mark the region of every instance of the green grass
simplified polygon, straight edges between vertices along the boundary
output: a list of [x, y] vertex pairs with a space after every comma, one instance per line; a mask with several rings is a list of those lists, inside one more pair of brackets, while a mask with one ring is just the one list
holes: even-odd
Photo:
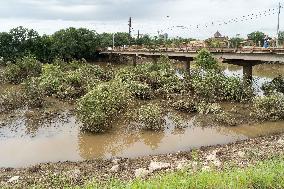
[[192, 173], [188, 170], [180, 171], [156, 176], [148, 180], [136, 180], [129, 182], [123, 182], [116, 180], [111, 180], [105, 186], [100, 185], [95, 182], [89, 184], [85, 186], [86, 189], [101, 188], [109, 188], [122, 189], [126, 188], [137, 189], [154, 189], [167, 188], [171, 189], [180, 188], [195, 188], [225, 188], [238, 188], [242, 189], [247, 188], [255, 188], [259, 189], [264, 188], [284, 188], [284, 159], [275, 159], [273, 160], [265, 161], [251, 167], [242, 169], [240, 168], [228, 168], [222, 171], [218, 171], [214, 170], [210, 171], [201, 171], [196, 173]]

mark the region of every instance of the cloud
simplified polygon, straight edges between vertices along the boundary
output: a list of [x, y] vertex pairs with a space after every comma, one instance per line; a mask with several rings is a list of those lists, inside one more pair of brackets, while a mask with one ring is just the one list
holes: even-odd
[[[242, 23], [229, 24], [225, 26], [216, 26], [204, 27], [212, 23], [223, 22], [229, 19], [277, 7], [278, 0], [261, 1], [255, 0], [195, 0], [12, 0], [6, 1], [2, 0], [0, 3], [0, 17], [2, 25], [2, 29], [7, 30], [16, 25], [22, 25], [32, 27], [44, 33], [49, 33], [64, 27], [74, 26], [77, 27], [86, 27], [100, 31], [128, 31], [127, 22], [129, 17], [133, 16], [133, 27], [135, 34], [138, 29], [143, 33], [156, 33], [161, 30], [170, 34], [170, 36], [184, 36], [200, 38], [204, 38], [209, 36], [217, 30], [220, 30], [222, 34], [232, 36], [238, 33], [244, 36], [249, 32], [256, 30], [263, 30], [271, 35], [275, 35], [277, 22], [276, 15], [272, 15], [268, 17]], [[183, 25], [191, 28], [188, 30], [181, 30], [176, 28], [172, 31], [166, 29], [174, 25]], [[282, 13], [281, 20], [284, 18]], [[196, 28], [197, 24], [201, 27]]]

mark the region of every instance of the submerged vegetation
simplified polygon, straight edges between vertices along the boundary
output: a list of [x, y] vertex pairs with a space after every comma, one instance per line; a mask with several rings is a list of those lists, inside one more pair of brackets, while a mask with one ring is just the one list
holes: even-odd
[[[46, 97], [51, 97], [77, 104], [77, 113], [78, 117], [83, 123], [82, 130], [94, 132], [105, 132], [111, 127], [111, 123], [128, 111], [136, 112], [131, 119], [142, 126], [143, 129], [158, 130], [164, 127], [163, 117], [169, 108], [186, 113], [203, 114], [203, 115], [214, 114], [217, 121], [228, 125], [236, 125], [237, 123], [233, 115], [223, 110], [221, 103], [226, 102], [249, 103], [254, 105], [251, 106], [252, 116], [258, 120], [276, 120], [284, 118], [282, 105], [283, 99], [283, 95], [271, 93], [276, 91], [281, 92], [282, 82], [282, 78], [277, 78], [265, 86], [268, 96], [260, 97], [255, 97], [253, 89], [247, 86], [240, 78], [232, 76], [227, 76], [222, 72], [213, 56], [207, 50], [201, 50], [195, 60], [197, 67], [192, 70], [191, 78], [177, 76], [175, 66], [168, 57], [161, 57], [156, 63], [152, 62], [148, 62], [134, 66], [126, 65], [115, 70], [110, 67], [103, 68], [99, 66], [87, 63], [85, 59], [79, 60], [71, 60], [66, 62], [64, 59], [56, 59], [50, 64], [43, 64], [38, 61], [32, 56], [28, 56], [18, 60], [14, 63], [9, 63], [3, 68], [1, 81], [12, 84], [22, 84], [18, 87], [21, 92], [2, 92], [0, 97], [1, 111], [12, 110], [26, 106], [30, 108], [39, 108], [44, 106]], [[131, 103], [142, 102], [147, 105], [134, 107], [134, 110], [129, 110]], [[160, 103], [153, 103], [151, 102], [159, 99]]]

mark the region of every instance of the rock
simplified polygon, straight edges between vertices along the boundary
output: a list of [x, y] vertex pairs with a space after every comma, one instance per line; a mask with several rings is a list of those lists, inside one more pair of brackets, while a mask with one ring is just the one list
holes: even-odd
[[114, 164], [118, 164], [120, 161], [120, 159], [116, 158], [117, 159], [113, 159], [112, 162]]
[[69, 172], [69, 177], [73, 179], [78, 179], [80, 177], [81, 171], [79, 169], [75, 169], [75, 170]]
[[284, 140], [283, 139], [279, 139], [277, 142], [277, 144], [284, 145]]
[[138, 168], [140, 169], [136, 169], [135, 172], [135, 177], [138, 178], [145, 177], [151, 173], [150, 171], [144, 168]]
[[207, 161], [214, 161], [218, 158], [216, 158], [217, 151], [213, 151], [212, 153], [206, 156]]
[[239, 151], [238, 154], [239, 157], [244, 158], [245, 156], [245, 152], [241, 151]]
[[8, 181], [8, 183], [13, 183], [18, 182], [18, 181], [20, 177], [18, 176], [15, 176], [11, 177]]
[[109, 170], [112, 172], [118, 172], [120, 167], [118, 166], [120, 165], [115, 165]]
[[188, 162], [186, 160], [183, 160], [176, 162], [176, 169], [180, 170], [186, 168], [188, 166]]
[[149, 166], [149, 171], [151, 172], [161, 170], [170, 168], [171, 165], [169, 163], [157, 162], [151, 162]]
[[217, 159], [213, 161], [213, 163], [216, 167], [220, 167], [222, 164], [220, 160]]

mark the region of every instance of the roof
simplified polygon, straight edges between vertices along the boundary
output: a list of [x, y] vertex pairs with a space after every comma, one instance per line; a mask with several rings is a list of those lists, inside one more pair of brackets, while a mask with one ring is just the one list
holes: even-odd
[[214, 35], [215, 38], [219, 38], [222, 37], [222, 36], [218, 30]]

